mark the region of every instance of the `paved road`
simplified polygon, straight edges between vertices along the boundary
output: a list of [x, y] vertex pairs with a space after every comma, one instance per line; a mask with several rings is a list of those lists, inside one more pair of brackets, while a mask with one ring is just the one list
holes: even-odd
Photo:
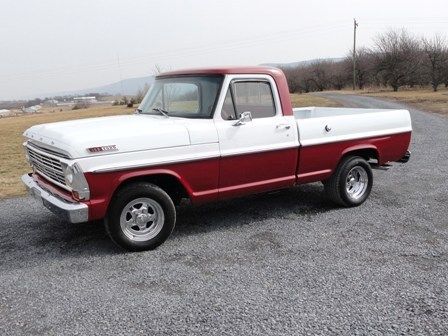
[[[448, 334], [448, 222], [447, 218], [448, 170], [448, 118], [412, 110], [414, 129], [412, 161], [405, 165], [396, 164], [389, 172], [376, 171], [372, 196], [362, 207], [355, 209], [338, 209], [323, 198], [320, 184], [193, 209], [181, 208], [178, 224], [171, 238], [154, 252], [124, 253], [110, 243], [100, 224], [67, 225], [28, 198], [0, 201], [0, 334], [78, 334], [82, 335], [129, 334], [158, 335], [208, 334], [212, 335], [387, 334]], [[399, 107], [368, 97], [332, 96], [348, 105], [364, 107]]]

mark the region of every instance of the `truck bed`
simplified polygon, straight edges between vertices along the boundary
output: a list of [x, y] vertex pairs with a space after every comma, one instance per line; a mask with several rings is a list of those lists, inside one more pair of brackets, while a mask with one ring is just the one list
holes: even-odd
[[374, 109], [342, 108], [312, 107], [305, 107], [301, 108], [294, 108], [293, 112], [297, 123], [299, 135], [299, 139], [301, 146], [306, 146], [357, 139], [410, 132], [412, 129], [410, 116], [408, 110]]

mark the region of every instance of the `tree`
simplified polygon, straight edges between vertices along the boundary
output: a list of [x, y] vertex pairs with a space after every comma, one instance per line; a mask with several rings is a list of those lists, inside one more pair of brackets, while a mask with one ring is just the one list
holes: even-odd
[[[355, 75], [357, 88], [361, 90], [367, 85], [372, 83], [374, 79], [374, 59], [372, 50], [364, 47], [360, 47], [356, 52], [356, 68]], [[348, 77], [350, 77], [347, 81], [351, 81], [351, 76], [353, 69], [353, 53], [351, 50], [343, 62], [345, 71]]]
[[414, 84], [418, 78], [419, 71], [421, 63], [419, 55], [420, 53], [420, 46], [419, 41], [404, 30], [399, 32], [391, 30], [377, 37], [376, 42], [376, 49], [374, 53], [376, 69], [378, 74], [383, 78], [384, 83], [390, 85], [394, 91], [398, 91], [398, 88], [407, 84]]
[[136, 94], [134, 99], [135, 103], [140, 103], [142, 101], [146, 94], [149, 89], [149, 86], [146, 82], [144, 86], [144, 87], [139, 89]]
[[310, 67], [311, 73], [311, 78], [309, 78], [314, 84], [316, 88], [316, 91], [322, 91], [327, 88], [329, 82], [328, 73], [328, 62], [320, 60], [313, 62]]
[[438, 86], [443, 83], [448, 83], [447, 75], [448, 61], [448, 49], [446, 39], [439, 35], [437, 35], [431, 39], [422, 38], [424, 57], [425, 55], [423, 64], [430, 79], [430, 82], [434, 92], [438, 91]]

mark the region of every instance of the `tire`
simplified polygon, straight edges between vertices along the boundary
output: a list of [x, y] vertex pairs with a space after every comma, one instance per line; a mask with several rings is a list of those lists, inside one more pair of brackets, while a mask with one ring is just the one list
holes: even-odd
[[175, 227], [176, 215], [176, 211], [173, 202], [167, 193], [156, 185], [141, 182], [129, 185], [118, 191], [111, 202], [105, 221], [106, 230], [113, 241], [119, 246], [130, 251], [142, 251], [154, 249], [163, 243], [169, 236]]
[[323, 182], [325, 191], [329, 199], [339, 205], [346, 207], [353, 207], [361, 205], [369, 196], [373, 185], [373, 177], [372, 170], [368, 162], [364, 158], [357, 156], [350, 156], [343, 158], [333, 175], [327, 180]]

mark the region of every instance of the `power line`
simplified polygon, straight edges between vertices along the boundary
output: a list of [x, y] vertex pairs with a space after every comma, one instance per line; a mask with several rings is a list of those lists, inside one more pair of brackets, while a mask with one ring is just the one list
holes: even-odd
[[354, 30], [353, 48], [353, 89], [355, 92], [356, 88], [356, 32], [358, 25], [358, 24], [355, 18], [353, 19], [354, 23]]

